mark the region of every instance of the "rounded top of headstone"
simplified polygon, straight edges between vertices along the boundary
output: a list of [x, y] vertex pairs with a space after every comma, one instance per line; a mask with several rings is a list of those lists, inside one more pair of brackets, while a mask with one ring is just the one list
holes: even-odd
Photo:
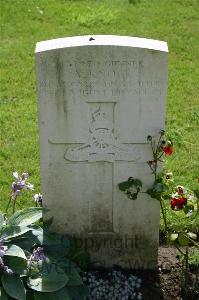
[[107, 35], [89, 35], [85, 36], [78, 36], [62, 38], [54, 39], [45, 41], [37, 42], [35, 52], [37, 53], [52, 50], [60, 49], [65, 48], [85, 46], [120, 46], [138, 48], [148, 49], [165, 52], [168, 52], [168, 47], [166, 42], [157, 40], [142, 38], [125, 36]]

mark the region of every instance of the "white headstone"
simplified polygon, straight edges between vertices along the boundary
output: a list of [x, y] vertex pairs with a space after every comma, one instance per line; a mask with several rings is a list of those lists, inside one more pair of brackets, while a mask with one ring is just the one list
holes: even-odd
[[[140, 38], [115, 36], [79, 36], [39, 42], [36, 47], [37, 88], [39, 103], [39, 115], [41, 162], [42, 190], [44, 197], [44, 205], [49, 208], [54, 219], [52, 230], [76, 237], [78, 244], [90, 252], [95, 262], [106, 267], [116, 264], [128, 268], [152, 268], [156, 267], [159, 235], [159, 203], [145, 193], [147, 189], [152, 187], [154, 179], [147, 162], [153, 157], [147, 139], [148, 135], [154, 135], [164, 128], [165, 120], [165, 108], [167, 81], [167, 46], [165, 42]], [[118, 189], [118, 183], [125, 181], [130, 177], [142, 179], [143, 187], [136, 200], [130, 200], [123, 192]]]

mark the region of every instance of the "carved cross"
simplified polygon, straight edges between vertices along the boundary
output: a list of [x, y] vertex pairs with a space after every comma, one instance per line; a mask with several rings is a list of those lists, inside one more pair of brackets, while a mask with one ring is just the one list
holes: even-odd
[[[115, 183], [114, 176], [114, 163], [118, 161], [137, 161], [140, 157], [138, 151], [133, 144], [122, 144], [118, 142], [114, 132], [114, 122], [115, 118], [114, 113], [116, 102], [89, 102], [90, 116], [89, 128], [87, 141], [82, 144], [69, 144], [65, 152], [64, 157], [67, 162], [80, 162], [97, 163], [97, 165], [99, 177], [112, 178], [111, 183], [104, 182], [104, 186], [109, 185], [106, 189], [107, 197], [96, 197], [93, 201], [89, 203], [90, 217], [90, 233], [114, 233], [113, 222], [114, 192], [114, 187]], [[109, 214], [105, 219], [96, 221], [103, 214], [102, 210], [99, 214], [99, 206], [103, 211], [103, 207], [108, 207]], [[106, 112], [106, 104], [109, 103], [109, 113]], [[105, 187], [101, 187], [102, 191]], [[100, 201], [100, 203], [96, 203], [96, 201]], [[100, 187], [99, 192], [100, 194]]]

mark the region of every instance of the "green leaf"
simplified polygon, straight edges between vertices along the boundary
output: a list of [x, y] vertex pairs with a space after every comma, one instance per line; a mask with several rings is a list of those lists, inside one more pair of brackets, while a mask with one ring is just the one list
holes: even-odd
[[24, 300], [26, 299], [26, 293], [22, 280], [21, 280], [19, 275], [15, 274], [11, 275], [8, 276], [4, 275], [3, 274], [2, 279], [1, 277], [3, 287], [8, 295], [11, 297], [15, 299]]
[[19, 257], [11, 256], [4, 256], [4, 261], [5, 265], [9, 266], [12, 270], [14, 273], [22, 275], [26, 275], [27, 271], [27, 261]]
[[32, 289], [41, 292], [53, 292], [59, 290], [64, 287], [67, 283], [69, 279], [67, 275], [65, 273], [58, 265], [50, 263], [44, 262], [43, 262], [41, 266], [38, 268], [42, 271], [38, 273], [33, 277], [29, 277], [27, 281], [28, 286]]
[[189, 238], [184, 234], [183, 233], [179, 233], [178, 241], [181, 246], [188, 246], [189, 242]]
[[46, 255], [50, 257], [53, 257], [55, 259], [63, 257], [65, 258], [68, 252], [68, 248], [67, 250], [66, 248], [61, 245], [63, 244], [57, 244], [59, 245], [55, 245], [45, 246]]
[[83, 285], [79, 286], [72, 287], [71, 285], [71, 287], [67, 286], [67, 288], [66, 288], [70, 296], [73, 300], [80, 300], [85, 299], [83, 298], [89, 295], [89, 291], [88, 287], [87, 287]]
[[167, 190], [167, 186], [165, 184], [161, 183], [156, 183], [154, 186], [154, 191], [160, 193], [161, 193]]
[[18, 226], [6, 226], [6, 227], [2, 229], [1, 235], [1, 239], [2, 238], [6, 240], [8, 240], [12, 238], [20, 236], [31, 230], [31, 228]]
[[[32, 290], [27, 290], [26, 295], [26, 300], [35, 300], [34, 295], [34, 291]], [[46, 300], [48, 299], [47, 297]]]
[[32, 207], [30, 208], [26, 208], [23, 210], [17, 212], [9, 219], [8, 224], [14, 226], [27, 226], [32, 224], [42, 218], [44, 212], [49, 211], [45, 209], [40, 207]]
[[193, 190], [194, 194], [198, 200], [199, 198], [199, 189], [195, 190]]
[[25, 251], [31, 252], [32, 249], [35, 244], [37, 244], [37, 241], [35, 237], [33, 236], [31, 231], [30, 231], [26, 233], [21, 237], [17, 238], [14, 239], [14, 241], [15, 245], [19, 246], [21, 248]]
[[147, 195], [148, 193], [151, 197], [152, 198], [156, 199], [160, 199], [161, 195], [161, 194], [156, 192], [156, 191], [153, 190], [155, 189], [151, 189], [147, 190]]
[[141, 180], [137, 179], [134, 179], [133, 185], [137, 187], [142, 187], [142, 183]]
[[190, 238], [193, 239], [197, 239], [197, 234], [190, 232], [187, 233]]
[[[36, 227], [33, 227], [32, 232], [33, 235], [36, 239], [38, 243], [38, 244], [43, 245], [49, 246], [54, 245], [63, 244], [62, 241], [64, 238], [64, 237], [56, 233], [52, 233], [47, 230], [48, 229], [44, 230], [43, 228], [34, 226]], [[67, 238], [68, 242], [69, 244], [69, 240]]]
[[172, 233], [170, 236], [170, 241], [172, 242], [176, 241], [178, 237], [178, 233]]
[[126, 182], [122, 182], [118, 184], [118, 186], [121, 191], [125, 191], [126, 190], [132, 186], [132, 185], [133, 184], [128, 181], [124, 181]]
[[53, 222], [54, 217], [50, 217], [50, 218], [44, 220], [43, 224], [44, 228], [45, 228], [49, 229]]
[[186, 217], [189, 217], [193, 215], [193, 211], [189, 211], [186, 215]]
[[193, 213], [194, 209], [194, 205], [186, 204], [183, 208], [183, 210], [187, 217], [191, 216]]
[[4, 217], [1, 211], [0, 214], [0, 231], [2, 229], [4, 220]]
[[60, 290], [55, 292], [49, 293], [42, 292], [44, 293], [39, 292], [35, 292], [34, 296], [34, 300], [48, 300], [46, 299], [51, 300], [73, 300], [69, 295], [67, 290], [68, 289], [64, 288]]
[[158, 174], [158, 177], [156, 182], [159, 183], [163, 183], [163, 178], [164, 174], [162, 172]]
[[8, 246], [8, 248], [5, 254], [5, 256], [14, 256], [22, 258], [26, 260], [27, 259], [25, 254], [23, 250], [19, 247], [15, 245], [10, 245], [12, 246]]
[[127, 197], [130, 198], [132, 200], [136, 200], [138, 196], [138, 193], [132, 193]]
[[42, 230], [44, 229], [39, 227], [37, 228], [33, 228], [32, 233], [31, 231], [32, 236], [32, 240], [33, 240], [39, 245], [44, 245], [46, 250], [47, 255], [52, 256], [56, 258], [58, 257], [62, 257], [66, 255], [69, 249], [69, 245], [70, 245], [69, 239], [64, 236], [59, 235], [59, 234], [48, 232], [48, 230]]
[[44, 241], [44, 232], [43, 228], [39, 227], [34, 228], [33, 226], [31, 233], [33, 237], [34, 241], [36, 241], [37, 244], [43, 245]]
[[79, 269], [73, 261], [65, 257], [62, 257], [58, 258], [58, 259], [56, 263], [58, 264], [60, 268], [64, 270], [67, 275], [69, 276], [72, 269], [76, 269], [78, 271]]
[[71, 272], [68, 273], [69, 279], [68, 283], [66, 284], [69, 286], [75, 286], [82, 285], [83, 283], [81, 276], [80, 276], [78, 271], [75, 269], [71, 269]]
[[8, 300], [8, 297], [5, 291], [1, 286], [0, 289], [0, 299], [3, 300]]

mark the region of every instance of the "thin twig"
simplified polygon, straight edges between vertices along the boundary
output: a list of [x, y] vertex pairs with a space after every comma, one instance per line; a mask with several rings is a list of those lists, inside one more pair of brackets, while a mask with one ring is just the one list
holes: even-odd
[[7, 206], [5, 211], [6, 215], [9, 208], [10, 204], [12, 200], [12, 196], [11, 195]]
[[187, 255], [175, 244], [176, 249], [184, 256]]

